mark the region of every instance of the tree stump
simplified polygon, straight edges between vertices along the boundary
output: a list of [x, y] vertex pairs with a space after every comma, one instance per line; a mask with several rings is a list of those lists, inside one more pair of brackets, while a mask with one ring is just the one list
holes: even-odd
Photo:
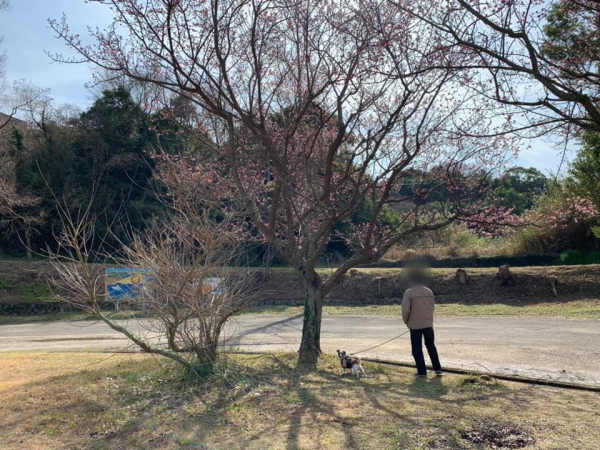
[[463, 286], [467, 284], [469, 279], [466, 270], [460, 268], [456, 270], [456, 274], [455, 276], [459, 284]]
[[511, 274], [510, 269], [508, 263], [500, 266], [497, 275], [496, 273], [496, 278], [500, 280], [500, 286], [516, 285], [516, 281], [513, 275]]

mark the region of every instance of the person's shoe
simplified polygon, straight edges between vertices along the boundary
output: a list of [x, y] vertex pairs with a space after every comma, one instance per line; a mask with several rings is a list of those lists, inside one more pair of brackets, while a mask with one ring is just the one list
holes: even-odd
[[443, 376], [443, 374], [442, 370], [438, 370], [436, 371], [435, 372], [436, 376], [438, 377]]
[[418, 378], [427, 378], [427, 375], [425, 374], [417, 374], [419, 373], [415, 374], [415, 377]]

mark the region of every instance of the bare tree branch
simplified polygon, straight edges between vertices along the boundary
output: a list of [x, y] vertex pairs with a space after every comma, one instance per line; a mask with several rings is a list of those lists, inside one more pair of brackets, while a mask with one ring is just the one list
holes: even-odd
[[[223, 326], [232, 316], [254, 302], [263, 283], [260, 271], [244, 271], [239, 261], [243, 254], [227, 232], [230, 222], [226, 219], [217, 223], [206, 214], [181, 210], [164, 222], [157, 223], [141, 236], [132, 231], [132, 244], [124, 248], [123, 255], [115, 259], [97, 253], [94, 249], [105, 237], [95, 235], [95, 218], [92, 209], [81, 210], [76, 218], [69, 215], [66, 207], [62, 207], [63, 232], [57, 237], [60, 247], [55, 251], [47, 251], [58, 277], [51, 281], [59, 294], [59, 300], [96, 316], [116, 331], [120, 332], [144, 352], [158, 354], [176, 361], [191, 372], [200, 375], [211, 373], [217, 360]], [[147, 319], [139, 322], [141, 331], [134, 332], [127, 326], [109, 317], [102, 308], [111, 301], [105, 289], [104, 267], [92, 262], [100, 259], [140, 270], [139, 290], [122, 302], [124, 308], [144, 313]]]
[[[77, 59], [54, 58], [64, 62], [90, 62], [105, 71], [191, 99], [203, 113], [202, 131], [214, 142], [214, 160], [210, 165], [179, 159], [167, 161], [160, 174], [177, 201], [195, 201], [197, 206], [209, 204], [214, 210], [234, 208], [248, 217], [256, 233], [263, 237], [303, 277], [306, 296], [301, 359], [314, 364], [318, 355], [322, 305], [335, 280], [354, 265], [379, 259], [388, 247], [414, 232], [434, 230], [460, 218], [468, 218], [481, 196], [477, 176], [505, 163], [505, 152], [514, 146], [510, 138], [498, 136], [482, 147], [469, 137], [504, 129], [477, 113], [476, 96], [461, 93], [462, 80], [448, 62], [461, 63], [465, 52], [460, 48], [442, 48], [425, 23], [385, 3], [367, 1], [345, 4], [325, 4], [317, 1], [261, 0], [254, 2], [243, 0], [192, 2], [170, 0], [108, 0], [115, 13], [114, 25], [105, 30], [92, 31], [93, 45], [85, 45], [69, 29], [66, 19], [49, 22], [54, 30], [79, 55]], [[431, 208], [411, 203], [392, 225], [381, 223], [409, 170], [426, 171], [437, 169], [440, 190], [453, 190], [453, 202]], [[338, 269], [331, 283], [324, 283], [315, 267], [338, 224], [350, 222], [366, 203], [371, 209], [351, 235], [355, 256]]]

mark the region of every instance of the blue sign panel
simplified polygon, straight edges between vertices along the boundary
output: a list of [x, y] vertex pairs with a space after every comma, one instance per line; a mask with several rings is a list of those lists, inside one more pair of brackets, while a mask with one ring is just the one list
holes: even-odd
[[152, 280], [149, 269], [123, 268], [105, 268], [105, 281], [106, 291], [109, 297], [113, 299], [131, 298], [135, 298], [148, 282]]

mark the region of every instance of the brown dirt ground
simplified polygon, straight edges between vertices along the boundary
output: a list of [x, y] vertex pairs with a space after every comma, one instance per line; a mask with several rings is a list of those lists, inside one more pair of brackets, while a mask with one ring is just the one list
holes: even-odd
[[169, 364], [143, 355], [76, 353], [1, 353], [0, 358], [0, 446], [3, 450], [84, 449], [200, 449], [221, 450], [244, 449], [439, 449], [525, 448], [530, 449], [600, 449], [600, 403], [599, 394], [497, 381], [489, 378], [454, 376], [415, 381], [411, 371], [365, 363], [369, 378], [360, 380], [340, 375], [335, 358], [324, 358], [317, 373], [301, 373], [296, 369], [294, 355], [250, 356], [229, 357], [219, 370], [219, 375], [202, 382], [190, 382]]

